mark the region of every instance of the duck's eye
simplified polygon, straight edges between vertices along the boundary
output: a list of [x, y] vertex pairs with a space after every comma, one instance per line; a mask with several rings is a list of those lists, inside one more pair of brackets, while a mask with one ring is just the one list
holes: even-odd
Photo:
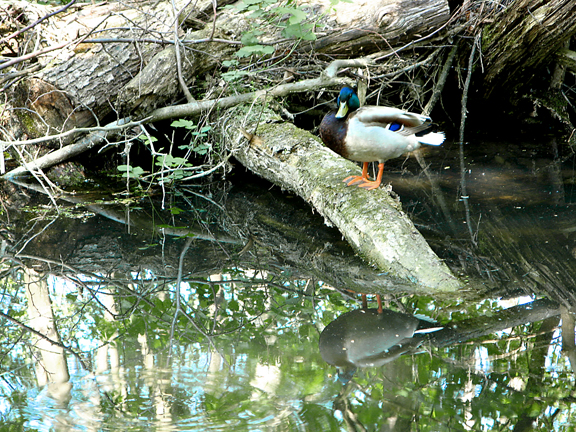
[[394, 123], [390, 123], [388, 129], [389, 127], [389, 130], [394, 132], [398, 131], [402, 129], [402, 125], [401, 124], [397, 122], [392, 122]]

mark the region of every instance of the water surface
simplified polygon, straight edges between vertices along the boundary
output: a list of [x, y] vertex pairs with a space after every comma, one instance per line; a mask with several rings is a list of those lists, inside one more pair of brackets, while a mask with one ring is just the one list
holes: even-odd
[[[574, 340], [574, 274], [575, 268], [574, 161], [569, 149], [496, 142], [472, 142], [465, 145], [462, 166], [458, 146], [447, 141], [440, 154], [426, 153], [427, 173], [413, 160], [390, 162], [385, 175], [415, 223], [438, 254], [468, 284], [462, 292], [450, 297], [402, 295], [376, 270], [364, 265], [337, 233], [300, 199], [238, 172], [231, 182], [177, 188], [164, 195], [160, 190], [135, 197], [120, 193], [79, 193], [56, 198], [57, 206], [37, 187], [4, 183], [0, 230], [3, 259], [0, 269], [1, 337], [0, 426], [2, 430], [76, 431], [313, 430], [380, 430], [417, 431], [507, 430], [534, 422], [534, 430], [573, 430], [576, 424], [572, 411]], [[362, 307], [359, 292], [382, 294], [385, 308], [435, 321], [444, 332], [417, 342], [406, 353], [377, 367], [359, 367], [348, 381], [322, 358], [318, 344], [322, 330], [343, 314]], [[44, 358], [38, 338], [26, 329], [31, 322], [27, 287], [47, 291], [60, 338], [69, 381], [54, 372], [57, 360]], [[369, 309], [377, 308], [375, 296], [369, 296]], [[360, 340], [368, 330], [352, 337]]]

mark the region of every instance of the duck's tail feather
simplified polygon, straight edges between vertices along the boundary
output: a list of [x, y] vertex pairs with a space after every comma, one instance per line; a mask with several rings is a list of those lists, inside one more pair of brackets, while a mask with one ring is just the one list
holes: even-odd
[[417, 136], [418, 141], [423, 144], [435, 146], [441, 145], [445, 140], [445, 136], [443, 132], [430, 132], [421, 136]]
[[414, 331], [414, 334], [426, 334], [431, 333], [444, 329], [444, 327], [438, 326], [436, 327], [432, 327], [420, 328]]
[[433, 320], [430, 317], [417, 314], [415, 314], [414, 317], [419, 319], [419, 323], [414, 333], [417, 334], [425, 334], [435, 332], [443, 329], [443, 327], [439, 325]]

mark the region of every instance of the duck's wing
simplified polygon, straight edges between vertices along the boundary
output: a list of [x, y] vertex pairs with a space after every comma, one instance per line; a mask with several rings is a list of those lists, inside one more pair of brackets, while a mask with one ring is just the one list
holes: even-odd
[[387, 128], [401, 134], [406, 136], [414, 134], [429, 128], [432, 121], [430, 117], [405, 111], [397, 108], [376, 106], [365, 106], [355, 111], [352, 115], [363, 124], [367, 126], [380, 127]]

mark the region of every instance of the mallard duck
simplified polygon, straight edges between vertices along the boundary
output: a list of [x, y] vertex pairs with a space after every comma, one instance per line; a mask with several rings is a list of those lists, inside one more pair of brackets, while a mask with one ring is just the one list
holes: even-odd
[[345, 384], [351, 379], [358, 367], [377, 367], [390, 362], [407, 353], [412, 352], [426, 340], [426, 335], [443, 329], [427, 319], [382, 308], [381, 300], [378, 295], [378, 309], [368, 309], [364, 294], [362, 309], [357, 309], [339, 316], [336, 320], [328, 324], [322, 332], [319, 339], [319, 350], [324, 361], [338, 368], [338, 379]]
[[[354, 90], [345, 86], [340, 92], [337, 101], [338, 110], [329, 113], [323, 118], [319, 130], [322, 141], [331, 149], [347, 159], [363, 162], [363, 171], [361, 176], [350, 176], [343, 180], [348, 186], [355, 184], [360, 187], [370, 190], [380, 187], [385, 161], [415, 150], [422, 144], [437, 146], [444, 142], [446, 136], [441, 132], [430, 132], [425, 134], [421, 133], [429, 128], [432, 121], [429, 117], [395, 108], [379, 106], [368, 106], [360, 107], [360, 102]], [[373, 181], [368, 180], [368, 164], [374, 161], [379, 161], [377, 178]]]

